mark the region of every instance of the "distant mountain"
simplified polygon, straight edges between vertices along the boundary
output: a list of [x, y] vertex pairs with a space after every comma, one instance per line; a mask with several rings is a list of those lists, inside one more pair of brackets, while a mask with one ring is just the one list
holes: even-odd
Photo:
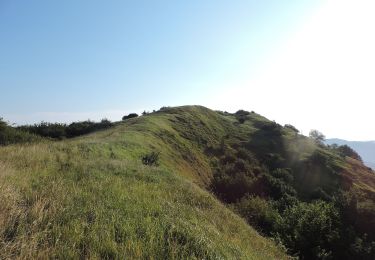
[[333, 144], [335, 143], [339, 145], [347, 145], [359, 153], [359, 154], [362, 158], [365, 164], [373, 169], [375, 169], [375, 141], [349, 141], [341, 139], [327, 139], [326, 142], [328, 144]]

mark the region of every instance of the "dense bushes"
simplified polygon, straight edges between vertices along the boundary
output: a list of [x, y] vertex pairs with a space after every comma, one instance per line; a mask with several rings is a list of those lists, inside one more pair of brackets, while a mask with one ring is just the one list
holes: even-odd
[[235, 114], [236, 119], [242, 124], [243, 123], [248, 119], [248, 115], [250, 115], [250, 112], [242, 110], [238, 110]]
[[271, 235], [271, 233], [278, 229], [282, 219], [278, 211], [274, 208], [270, 202], [263, 198], [256, 196], [251, 196], [247, 195], [234, 204], [232, 206], [236, 212], [243, 216], [247, 221], [250, 224], [258, 230], [267, 235]]
[[104, 119], [99, 122], [86, 121], [80, 122], [76, 122], [69, 125], [66, 130], [67, 137], [69, 137], [69, 138], [78, 136], [105, 129], [112, 127], [113, 125], [109, 120], [105, 119]]
[[70, 138], [90, 133], [96, 131], [109, 128], [113, 126], [113, 123], [106, 119], [104, 119], [99, 122], [86, 121], [80, 122], [75, 122], [68, 125], [59, 123], [51, 123], [43, 122], [38, 124], [32, 125], [26, 125], [17, 127], [13, 127], [9, 125], [0, 117], [0, 145], [6, 145], [18, 143], [23, 143], [41, 140], [41, 137], [45, 137], [55, 139], [59, 139]]
[[[225, 148], [222, 144], [215, 147], [210, 147], [206, 150], [212, 158], [212, 165], [214, 173], [211, 188], [218, 198], [227, 203], [238, 213], [260, 232], [272, 237], [287, 247], [289, 253], [304, 259], [375, 259], [375, 202], [367, 201], [359, 203], [356, 194], [350, 194], [340, 183], [340, 156], [349, 156], [356, 159], [360, 159], [353, 150], [346, 147], [337, 147], [331, 149], [323, 145], [320, 133], [314, 136], [315, 149], [299, 159], [288, 149], [284, 135], [288, 135], [292, 138], [297, 138], [290, 135], [291, 130], [298, 135], [297, 131], [291, 126], [283, 127], [273, 122], [259, 122], [254, 123], [257, 130], [251, 134], [251, 139], [245, 143], [242, 138], [233, 138], [225, 143]], [[234, 115], [237, 119], [247, 117], [248, 113], [240, 111]]]
[[342, 145], [340, 146], [336, 145], [332, 145], [331, 148], [337, 151], [340, 155], [344, 157], [347, 156], [360, 161], [362, 162], [362, 158], [361, 157], [357, 152], [347, 145]]
[[44, 137], [54, 138], [58, 139], [59, 138], [66, 137], [66, 131], [67, 125], [58, 123], [52, 123], [42, 122], [39, 124], [22, 126], [18, 127], [18, 129]]
[[26, 143], [36, 141], [41, 139], [34, 135], [27, 132], [16, 129], [10, 126], [1, 118], [0, 119], [0, 145], [7, 145], [19, 143]]
[[38, 124], [22, 126], [18, 127], [18, 129], [34, 134], [45, 137], [56, 139], [71, 138], [101, 130], [109, 128], [113, 126], [113, 123], [106, 119], [104, 119], [99, 122], [88, 121], [90, 120], [79, 122], [74, 122], [68, 125], [59, 123], [49, 123], [43, 122]]

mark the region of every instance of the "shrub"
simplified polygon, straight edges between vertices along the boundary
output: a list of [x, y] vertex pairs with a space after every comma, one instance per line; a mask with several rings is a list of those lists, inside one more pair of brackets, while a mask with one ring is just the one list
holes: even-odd
[[151, 153], [143, 155], [142, 158], [142, 162], [144, 165], [151, 166], [158, 166], [159, 164], [159, 157], [160, 153], [158, 152], [151, 152]]
[[232, 172], [232, 170], [227, 170], [225, 173], [220, 171], [216, 172], [212, 181], [211, 186], [212, 191], [225, 202], [232, 203], [237, 201], [247, 194], [254, 190], [254, 186], [259, 186], [256, 185], [254, 177], [247, 175], [243, 173], [236, 173], [228, 174], [228, 172]]
[[250, 115], [250, 112], [243, 110], [239, 110], [234, 114], [237, 116], [245, 116]]
[[19, 143], [26, 143], [36, 141], [40, 139], [36, 136], [25, 131], [19, 130], [21, 129], [14, 128], [10, 126], [1, 118], [0, 119], [0, 145], [7, 145]]
[[343, 146], [338, 146], [336, 149], [340, 154], [341, 155], [345, 157], [346, 156], [347, 156], [360, 161], [362, 162], [362, 159], [360, 155], [353, 149], [347, 145], [341, 145]]
[[335, 244], [339, 240], [340, 218], [339, 213], [336, 208], [332, 204], [320, 201], [312, 203], [299, 203], [292, 207], [286, 209], [283, 214], [283, 220], [280, 227], [279, 234], [284, 244], [290, 249], [292, 253], [297, 253], [301, 257], [308, 259], [332, 258], [334, 253], [333, 251]]
[[89, 120], [80, 122], [74, 122], [68, 125], [60, 123], [52, 123], [42, 122], [38, 124], [21, 126], [17, 128], [25, 132], [26, 132], [45, 137], [56, 139], [71, 138], [90, 133], [96, 131], [106, 129], [111, 127], [114, 125], [107, 119], [103, 119], [99, 122], [94, 122]]
[[66, 130], [67, 126], [66, 124], [54, 123], [40, 122], [42, 123], [32, 125], [20, 126], [18, 129], [41, 136], [50, 138], [59, 139], [66, 137]]
[[125, 120], [138, 117], [138, 114], [134, 113], [132, 113], [128, 114], [128, 115], [123, 117], [122, 120]]
[[286, 124], [284, 127], [291, 130], [297, 134], [299, 133], [299, 130], [297, 128], [290, 124]]
[[270, 202], [262, 198], [258, 197], [250, 196], [246, 196], [234, 205], [235, 211], [236, 211], [247, 220], [247, 222], [258, 230], [268, 235], [273, 231], [277, 229], [277, 225], [281, 222], [281, 217], [277, 210], [273, 208]]

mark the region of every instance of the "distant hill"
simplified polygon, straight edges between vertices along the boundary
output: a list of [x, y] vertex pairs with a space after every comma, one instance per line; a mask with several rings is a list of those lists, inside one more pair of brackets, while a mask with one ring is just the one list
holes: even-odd
[[341, 139], [328, 139], [327, 138], [326, 143], [331, 145], [335, 143], [339, 145], [347, 145], [353, 149], [358, 152], [358, 153], [362, 158], [365, 164], [373, 169], [375, 169], [375, 141], [349, 141]]

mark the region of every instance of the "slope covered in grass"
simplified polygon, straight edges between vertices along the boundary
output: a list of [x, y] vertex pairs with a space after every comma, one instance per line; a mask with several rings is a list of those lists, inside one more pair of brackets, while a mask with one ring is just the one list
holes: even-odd
[[[98, 258], [111, 259], [118, 258], [179, 259], [186, 258], [209, 259], [284, 259], [287, 255], [269, 240], [264, 238], [204, 189], [209, 186], [213, 175], [209, 157], [204, 153], [204, 147], [218, 145], [231, 128], [233, 122], [212, 111], [199, 107], [185, 107], [168, 110], [129, 120], [111, 129], [71, 140], [56, 142], [45, 141], [26, 145], [14, 145], [0, 148], [0, 258], [8, 259], [19, 258]], [[153, 151], [160, 152], [160, 167], [142, 165], [141, 157]]]
[[[327, 146], [316, 140], [300, 135], [292, 125], [281, 126], [253, 112], [239, 111], [234, 114], [213, 111], [199, 106], [168, 108], [140, 117], [126, 120], [109, 129], [74, 139], [57, 142], [46, 141], [27, 145], [17, 145], [0, 148], [0, 186], [3, 191], [0, 196], [0, 225], [0, 255], [5, 258], [22, 257], [121, 258], [125, 256], [129, 258], [268, 259], [282, 259], [288, 257], [281, 249], [254, 230], [283, 244], [289, 254], [306, 259], [373, 259], [375, 255], [375, 173], [363, 165], [355, 152], [341, 147]], [[153, 166], [144, 166], [142, 158], [151, 154], [159, 154], [159, 162]]]

